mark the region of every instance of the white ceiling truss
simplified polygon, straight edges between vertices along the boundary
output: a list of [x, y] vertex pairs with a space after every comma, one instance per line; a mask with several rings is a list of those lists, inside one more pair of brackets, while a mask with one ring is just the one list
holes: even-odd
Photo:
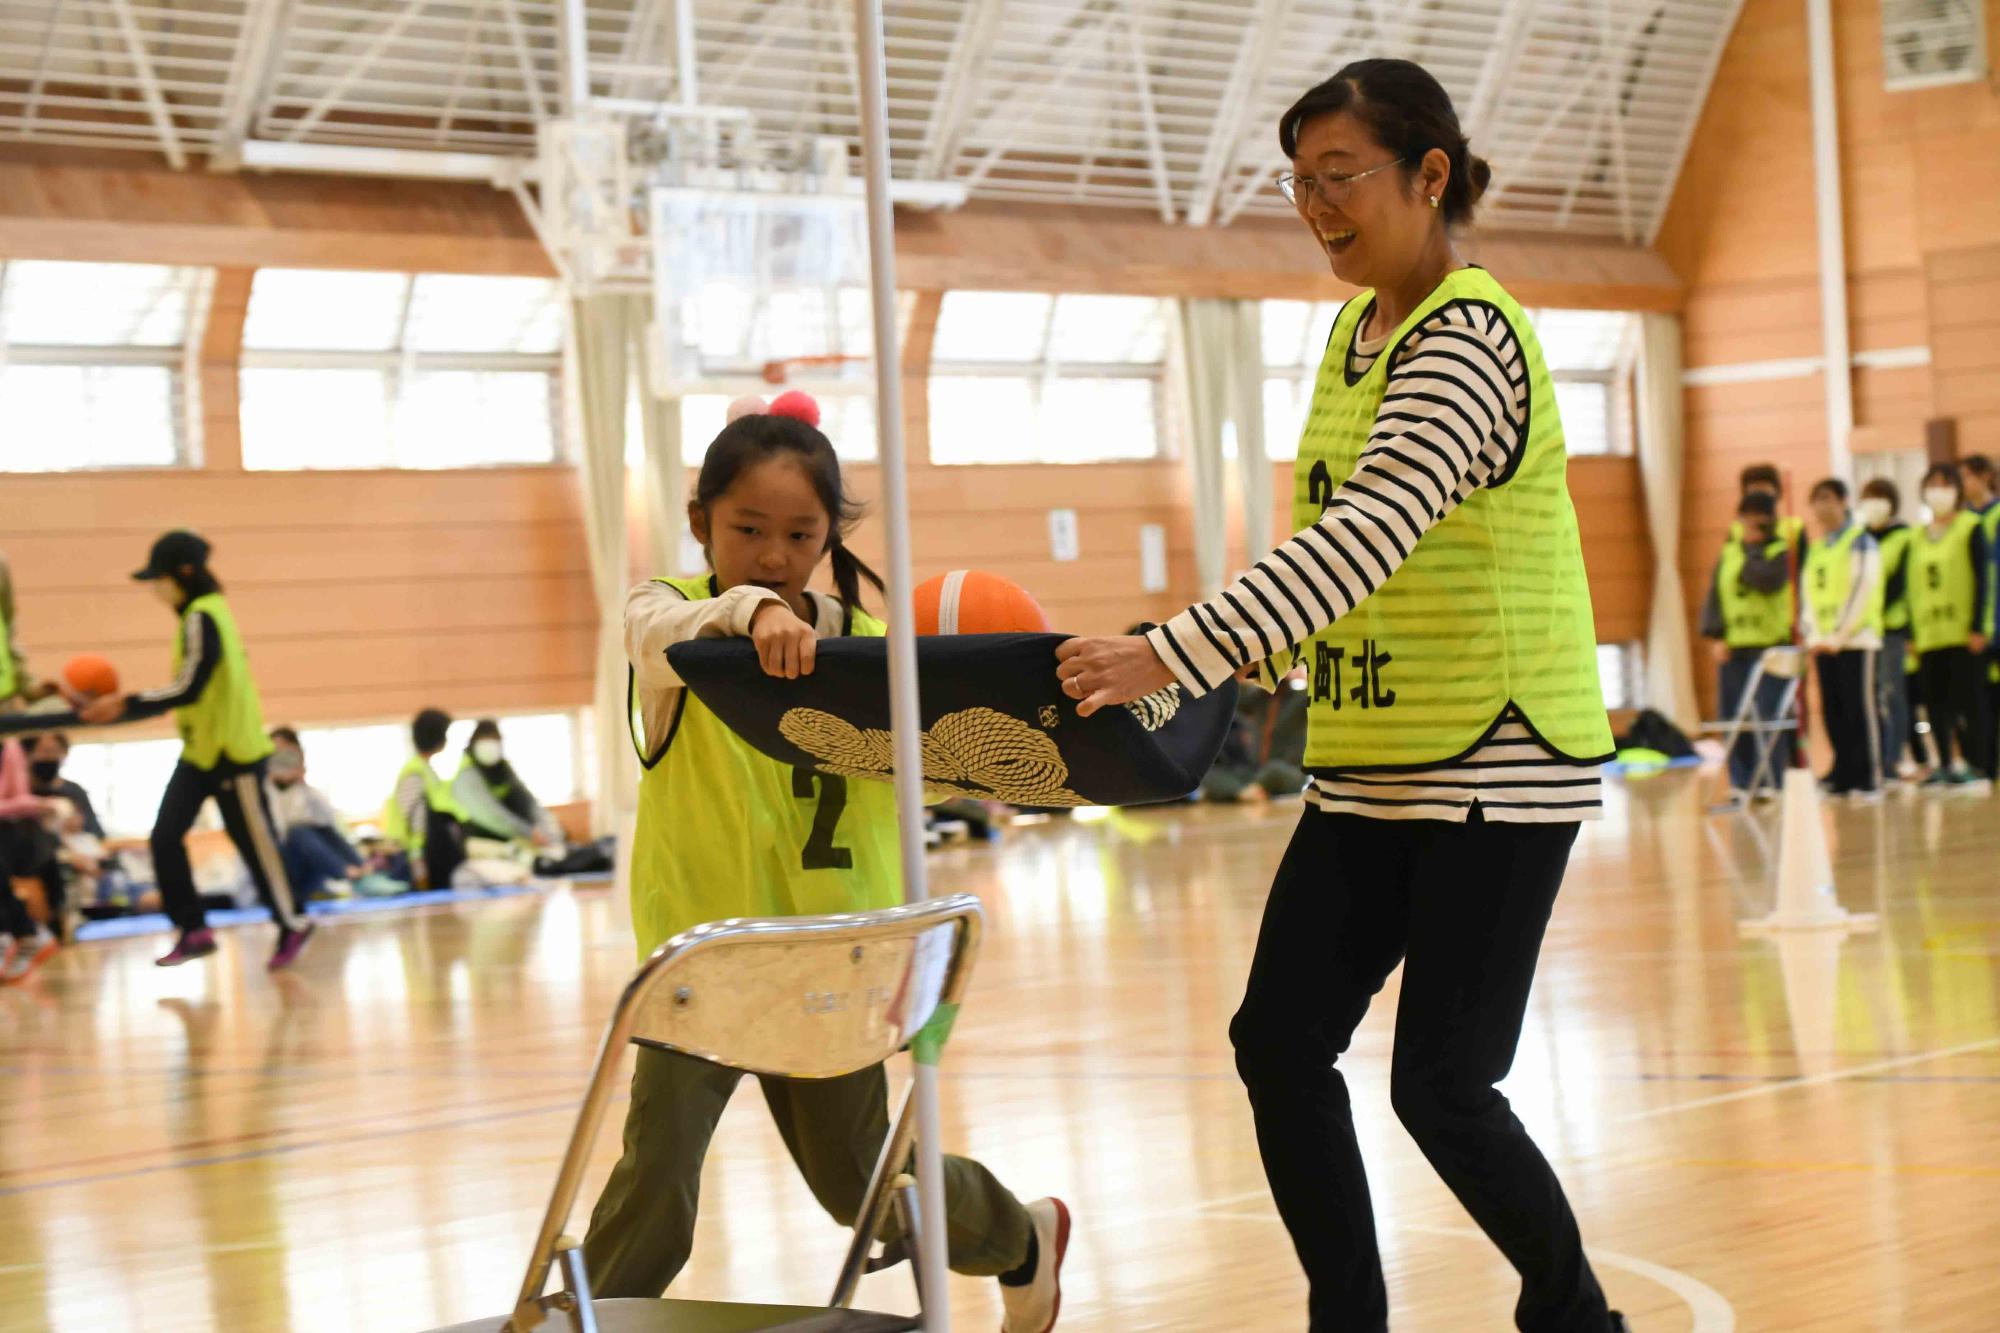
[[[1491, 229], [1554, 231], [1649, 242], [1659, 226], [1739, 0], [885, 0], [892, 175], [905, 181], [958, 181], [977, 199], [1134, 208], [1195, 226], [1288, 211], [1271, 183], [1281, 169], [1274, 121], [1296, 95], [1356, 57], [1385, 54], [1418, 60], [1443, 81], [1496, 174], [1482, 217]], [[231, 170], [249, 142], [531, 157], [537, 124], [564, 108], [558, 37], [567, 0], [0, 0], [0, 141], [129, 148]], [[689, 65], [694, 103], [748, 109], [762, 129], [859, 141], [850, 0], [586, 0], [589, 92], [625, 111], [683, 98]], [[680, 60], [679, 15], [692, 16], [693, 61]]]

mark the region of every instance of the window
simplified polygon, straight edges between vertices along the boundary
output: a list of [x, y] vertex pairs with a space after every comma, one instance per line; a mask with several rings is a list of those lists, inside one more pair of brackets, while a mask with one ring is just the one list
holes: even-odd
[[1637, 320], [1631, 312], [1582, 310], [1542, 309], [1527, 312], [1536, 330], [1555, 390], [1569, 456], [1604, 455], [1624, 450], [1631, 435], [1617, 420], [1621, 399], [1617, 386], [1629, 380], [1636, 354]]
[[1639, 641], [1597, 644], [1598, 665], [1604, 705], [1608, 711], [1642, 707], [1645, 694], [1643, 648]]
[[929, 393], [932, 462], [940, 464], [1007, 463], [1079, 463], [1156, 457], [1160, 451], [1160, 404], [1170, 304], [1156, 298], [1018, 293], [952, 292], [944, 299], [934, 348]]
[[1265, 367], [1264, 398], [1266, 453], [1273, 460], [1295, 459], [1298, 441], [1311, 403], [1313, 388], [1340, 303], [1266, 300], [1261, 307]]
[[0, 471], [33, 472], [126, 467], [166, 467], [184, 464], [191, 453], [184, 367], [187, 343], [197, 336], [211, 270], [153, 265], [23, 260], [0, 263], [0, 422]]
[[557, 283], [537, 278], [266, 269], [256, 274], [245, 323], [241, 399], [244, 466], [256, 470], [339, 468], [454, 468], [551, 463], [557, 456], [564, 312]]
[[[366, 725], [299, 729], [307, 760], [307, 780], [327, 795], [337, 811], [355, 824], [376, 824], [411, 748], [407, 721]], [[161, 792], [181, 753], [179, 740], [76, 744], [64, 766], [64, 775], [88, 791], [108, 833], [115, 837], [143, 836], [152, 827]], [[508, 759], [544, 806], [566, 804], [582, 797], [576, 751], [578, 728], [574, 713], [498, 717]], [[439, 775], [449, 780], [456, 772], [476, 720], [464, 717], [452, 725], [445, 752], [433, 761]]]
[[[682, 397], [683, 458], [693, 467], [725, 422], [727, 403], [750, 393], [768, 399], [792, 387], [813, 395], [823, 409], [821, 426], [844, 461], [873, 461], [879, 454], [873, 373], [874, 343], [871, 293], [862, 287], [747, 289], [735, 283], [711, 282], [682, 304], [676, 374], [686, 387]], [[628, 409], [627, 458], [634, 463], [643, 455], [636, 404]], [[805, 361], [788, 367], [783, 388], [767, 382], [764, 368], [777, 361]], [[898, 297], [898, 329], [906, 327], [914, 296], [906, 292]]]

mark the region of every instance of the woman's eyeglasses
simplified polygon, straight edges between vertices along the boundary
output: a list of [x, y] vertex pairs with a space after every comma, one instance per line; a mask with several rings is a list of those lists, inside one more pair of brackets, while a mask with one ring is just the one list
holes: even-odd
[[1286, 200], [1296, 206], [1310, 192], [1316, 192], [1322, 201], [1331, 206], [1338, 206], [1350, 196], [1355, 182], [1402, 164], [1404, 159], [1399, 159], [1356, 173], [1329, 172], [1304, 174], [1289, 172], [1279, 174], [1276, 179], [1277, 187]]

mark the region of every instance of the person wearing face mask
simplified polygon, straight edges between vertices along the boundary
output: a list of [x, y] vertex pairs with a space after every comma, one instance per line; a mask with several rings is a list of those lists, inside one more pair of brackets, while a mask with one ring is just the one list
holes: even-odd
[[60, 775], [71, 748], [66, 733], [42, 732], [29, 746], [31, 790], [53, 804], [43, 823], [51, 841], [58, 874], [51, 887], [50, 914], [65, 941], [72, 939], [80, 916], [79, 904], [96, 900], [99, 878], [107, 863], [103, 846], [105, 834], [86, 789]]
[[1879, 730], [1874, 711], [1875, 677], [1883, 623], [1883, 588], [1878, 543], [1848, 507], [1848, 487], [1836, 477], [1815, 484], [1809, 499], [1818, 535], [1810, 544], [1802, 569], [1801, 634], [1815, 662], [1823, 720], [1834, 755], [1827, 791], [1859, 800], [1877, 798], [1880, 788]]
[[373, 896], [402, 891], [406, 885], [369, 872], [368, 864], [350, 841], [329, 797], [307, 782], [302, 744], [295, 729], [280, 726], [270, 733], [274, 749], [267, 771], [270, 803], [284, 861], [292, 883], [308, 894], [324, 893], [336, 897], [355, 892]]
[[476, 725], [452, 786], [452, 795], [465, 812], [468, 835], [500, 841], [530, 843], [539, 848], [551, 846], [562, 841], [562, 831], [506, 760], [498, 721], [482, 718]]
[[[1714, 569], [1700, 616], [1700, 634], [1712, 641], [1719, 674], [1720, 707], [1723, 717], [1736, 717], [1755, 667], [1767, 649], [1792, 643], [1795, 599], [1788, 540], [1779, 533], [1775, 502], [1771, 494], [1752, 489], [1740, 499], [1737, 520]], [[1739, 735], [1727, 759], [1731, 793], [1740, 800], [1746, 798], [1757, 775], [1757, 740], [1748, 734]], [[1787, 682], [1768, 672], [1759, 682], [1752, 715], [1757, 722], [1777, 721]], [[1780, 779], [1793, 760], [1794, 738], [1790, 732], [1776, 735], [1771, 751], [1772, 778]]]
[[1959, 468], [1951, 464], [1935, 464], [1923, 477], [1923, 497], [1932, 519], [1912, 537], [1909, 583], [1914, 645], [1919, 657], [1920, 697], [1928, 715], [1937, 764], [1923, 785], [1929, 787], [1974, 785], [1987, 766], [1991, 727], [1980, 660], [1988, 644], [1984, 630], [1990, 576], [1988, 556], [1978, 517], [1965, 509]]
[[273, 746], [265, 730], [260, 697], [238, 626], [209, 563], [210, 543], [193, 532], [175, 529], [154, 542], [145, 565], [132, 576], [174, 612], [179, 625], [173, 652], [175, 680], [156, 690], [97, 699], [78, 711], [82, 720], [94, 726], [173, 713], [183, 744], [181, 757], [163, 792], [150, 843], [159, 893], [180, 935], [173, 949], [156, 961], [161, 966], [174, 966], [215, 953], [218, 946], [196, 888], [185, 839], [206, 801], [215, 799], [230, 838], [280, 931], [266, 970], [281, 971], [295, 962], [315, 932], [286, 872], [273, 827], [264, 779]]
[[1879, 547], [1883, 594], [1883, 627], [1876, 682], [1880, 755], [1885, 786], [1898, 782], [1911, 727], [1909, 559], [1913, 529], [1899, 518], [1900, 494], [1892, 481], [1877, 477], [1864, 484], [1859, 508], [1862, 519]]

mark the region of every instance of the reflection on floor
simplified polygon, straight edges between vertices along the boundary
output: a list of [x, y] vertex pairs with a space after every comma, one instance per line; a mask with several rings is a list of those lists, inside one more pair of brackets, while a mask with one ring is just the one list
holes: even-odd
[[[330, 922], [295, 975], [268, 978], [259, 931], [234, 931], [212, 962], [160, 973], [147, 938], [87, 944], [62, 955], [29, 985], [0, 993], [0, 1329], [419, 1329], [506, 1308], [608, 1000], [635, 960], [622, 906], [601, 887]], [[1568, 1182], [1607, 1287], [1640, 1329], [1973, 1330], [1995, 1328], [2000, 1292], [2000, 820], [1992, 801], [1928, 797], [1828, 812], [1842, 900], [1881, 917], [1873, 933], [1745, 940], [1737, 923], [1769, 909], [1776, 814], [1709, 817], [1695, 775], [1675, 773], [1613, 790], [1610, 817], [1586, 829], [1550, 931], [1524, 1043], [1506, 1090]], [[1264, 889], [1296, 814], [1192, 807], [1053, 824], [933, 855], [936, 889], [976, 891], [989, 905], [989, 942], [945, 1070], [952, 1145], [982, 1156], [1025, 1196], [1061, 1192], [1078, 1210], [1064, 1330], [1301, 1329], [1304, 1285], [1269, 1203], [1225, 1035], [1254, 939]], [[1400, 1330], [1499, 1329], [1510, 1323], [1512, 1277], [1410, 1146], [1386, 1105], [1393, 980], [1349, 1055]], [[711, 1156], [698, 1251], [679, 1289], [691, 1295], [821, 1299], [843, 1243], [796, 1179], [755, 1097], [733, 1107]], [[991, 1283], [958, 1280], [955, 1328], [998, 1327]], [[905, 1276], [869, 1278], [868, 1299], [908, 1309]]]

